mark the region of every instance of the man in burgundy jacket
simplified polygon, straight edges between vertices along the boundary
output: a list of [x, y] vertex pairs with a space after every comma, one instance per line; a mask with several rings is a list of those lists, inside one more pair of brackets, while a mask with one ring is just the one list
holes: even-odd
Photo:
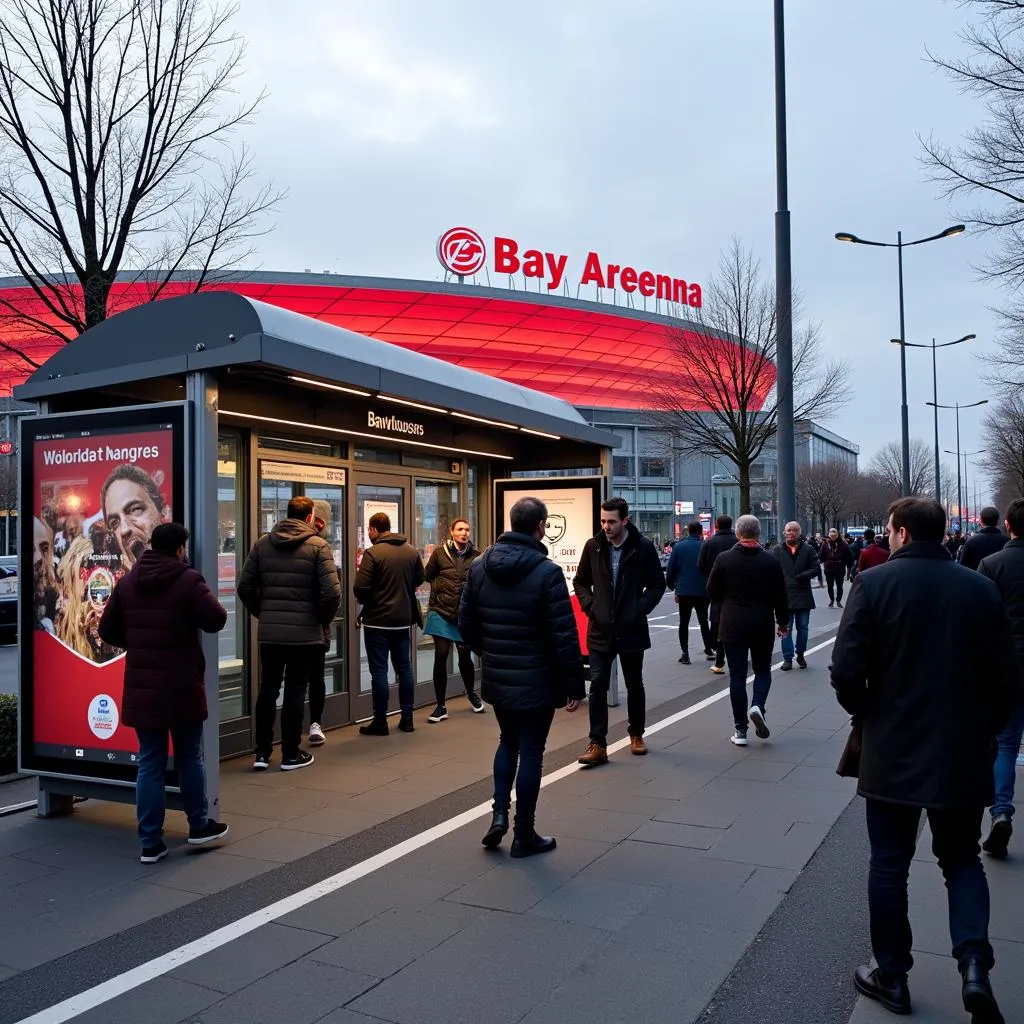
[[184, 561], [188, 530], [178, 523], [166, 523], [153, 528], [149, 549], [144, 551], [130, 572], [118, 582], [104, 611], [98, 630], [103, 640], [126, 651], [122, 721], [136, 730], [140, 748], [136, 795], [138, 827], [143, 863], [156, 863], [168, 854], [162, 838], [165, 812], [165, 779], [170, 735], [189, 829], [188, 845], [199, 846], [224, 837], [229, 827], [208, 817], [203, 746], [203, 723], [208, 715], [205, 688], [205, 662], [198, 630], [214, 634], [225, 626], [227, 613], [210, 591], [202, 575]]
[[884, 534], [876, 537], [875, 532], [869, 528], [864, 532], [865, 546], [858, 557], [857, 572], [859, 573], [888, 561], [890, 553], [888, 549], [884, 544]]

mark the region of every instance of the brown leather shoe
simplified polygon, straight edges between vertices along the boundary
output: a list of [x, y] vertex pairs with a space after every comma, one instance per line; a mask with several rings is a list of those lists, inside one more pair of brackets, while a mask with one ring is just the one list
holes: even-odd
[[600, 745], [592, 741], [589, 744], [584, 754], [578, 760], [579, 765], [594, 766], [607, 763], [608, 757], [606, 747]]
[[648, 751], [645, 743], [642, 737], [633, 735], [630, 739], [631, 754], [636, 755], [646, 755]]

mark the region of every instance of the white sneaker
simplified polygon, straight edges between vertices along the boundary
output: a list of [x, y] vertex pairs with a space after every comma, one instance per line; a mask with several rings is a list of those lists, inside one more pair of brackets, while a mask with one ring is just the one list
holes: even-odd
[[760, 707], [753, 705], [749, 711], [749, 720], [754, 726], [757, 737], [761, 739], [767, 739], [770, 735], [770, 731], [766, 723], [764, 713]]
[[325, 736], [320, 723], [311, 723], [308, 735], [308, 739], [310, 746], [322, 746], [325, 742]]
[[730, 736], [730, 740], [735, 746], [745, 747], [749, 744], [746, 735], [735, 730], [734, 733]]

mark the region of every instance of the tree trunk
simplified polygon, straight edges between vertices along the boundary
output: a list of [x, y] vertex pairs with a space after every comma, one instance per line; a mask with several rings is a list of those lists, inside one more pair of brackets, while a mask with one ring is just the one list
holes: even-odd
[[751, 491], [750, 468], [750, 463], [746, 461], [738, 463], [739, 495], [740, 514], [749, 514], [751, 509], [750, 498]]
[[113, 280], [113, 276], [105, 271], [100, 266], [88, 267], [81, 281], [83, 296], [84, 322], [86, 330], [106, 320], [108, 313], [108, 301]]

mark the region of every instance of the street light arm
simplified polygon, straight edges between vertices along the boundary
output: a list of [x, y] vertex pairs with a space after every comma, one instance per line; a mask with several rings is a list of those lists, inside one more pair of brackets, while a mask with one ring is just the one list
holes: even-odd
[[873, 241], [861, 238], [848, 232], [838, 232], [834, 234], [837, 241], [881, 247], [897, 247], [897, 243], [892, 243]]
[[[971, 341], [975, 339], [977, 335], [969, 334], [959, 339], [952, 341], [936, 345], [935, 347], [938, 348], [948, 347]], [[932, 347], [930, 346], [920, 346], [923, 347]]]
[[929, 406], [934, 406], [943, 409], [955, 409], [964, 410], [980, 406], [988, 403], [987, 399], [968, 404], [951, 405], [931, 402], [925, 402]]

